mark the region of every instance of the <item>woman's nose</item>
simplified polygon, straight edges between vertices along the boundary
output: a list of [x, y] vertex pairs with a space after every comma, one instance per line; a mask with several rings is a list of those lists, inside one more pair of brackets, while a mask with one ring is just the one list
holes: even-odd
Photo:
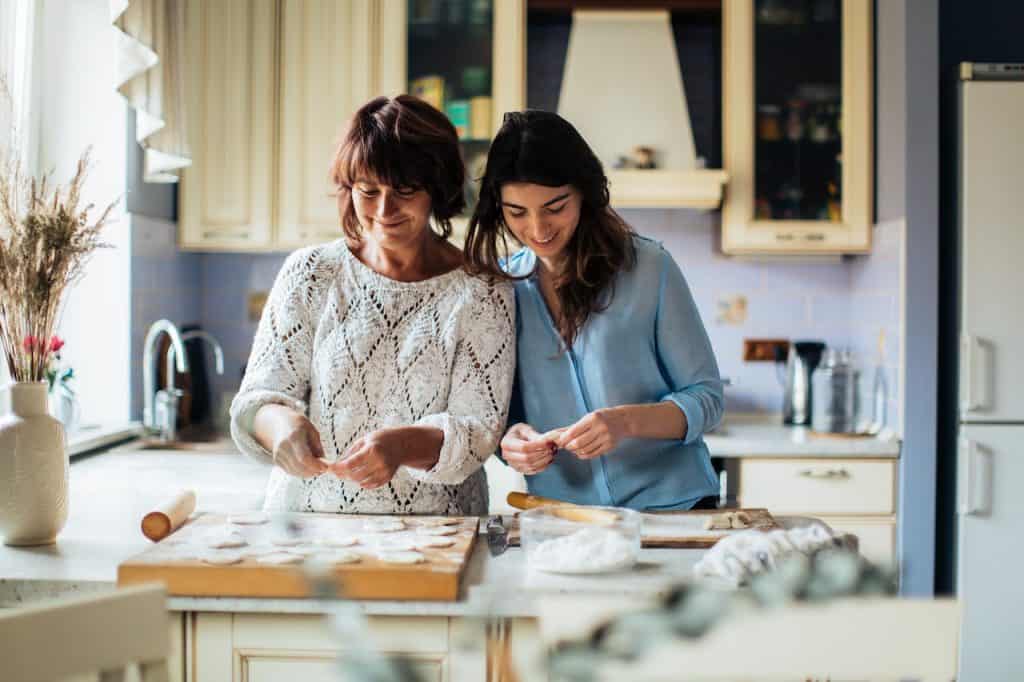
[[380, 196], [377, 207], [377, 213], [378, 217], [385, 217], [390, 215], [395, 212], [396, 206], [396, 197], [391, 192], [383, 191]]

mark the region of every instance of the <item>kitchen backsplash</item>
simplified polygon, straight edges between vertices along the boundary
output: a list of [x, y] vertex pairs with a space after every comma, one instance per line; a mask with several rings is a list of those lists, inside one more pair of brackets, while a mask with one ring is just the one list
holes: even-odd
[[[729, 258], [718, 253], [718, 213], [697, 211], [645, 209], [624, 211], [625, 218], [640, 233], [662, 242], [677, 260], [687, 278], [714, 347], [722, 374], [735, 382], [725, 391], [729, 413], [780, 412], [781, 392], [774, 364], [742, 362], [742, 339], [752, 337], [813, 338], [854, 350], [866, 372], [874, 366], [879, 331], [885, 329], [890, 426], [898, 424], [899, 399], [900, 317], [899, 302], [902, 222], [877, 224], [872, 255], [827, 262], [751, 261]], [[214, 405], [237, 388], [242, 367], [247, 359], [256, 326], [247, 316], [247, 293], [269, 290], [286, 255], [280, 254], [181, 254], [175, 249], [173, 222], [133, 216], [133, 382], [140, 382], [142, 342], [149, 323], [164, 316], [179, 324], [198, 323], [220, 340], [225, 352], [225, 375], [213, 378]], [[746, 319], [739, 322], [720, 320], [720, 302], [743, 296], [747, 305]], [[141, 398], [135, 398], [133, 412], [141, 413]], [[142, 395], [136, 383], [132, 396]]]

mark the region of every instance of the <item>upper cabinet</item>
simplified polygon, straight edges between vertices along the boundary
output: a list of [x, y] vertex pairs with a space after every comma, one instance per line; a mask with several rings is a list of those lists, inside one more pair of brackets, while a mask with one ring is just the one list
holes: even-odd
[[872, 3], [862, 0], [724, 0], [723, 5], [723, 162], [731, 178], [722, 209], [722, 251], [734, 254], [836, 254], [869, 252], [872, 222]]
[[381, 44], [388, 47], [381, 54], [381, 78], [384, 94], [411, 93], [427, 101], [446, 114], [458, 132], [466, 166], [466, 187], [467, 209], [459, 219], [453, 221], [453, 241], [460, 244], [476, 199], [491, 139], [500, 125], [504, 112], [525, 108], [525, 0], [382, 0]]
[[277, 3], [254, 0], [247, 2], [193, 2], [188, 5], [186, 41], [187, 108], [193, 163], [183, 172], [179, 196], [179, 241], [182, 247], [240, 251], [265, 249], [272, 243], [275, 221], [274, 210], [277, 125], [276, 106], [276, 35], [278, 20]]
[[183, 249], [241, 251], [289, 250], [338, 238], [341, 233], [328, 168], [345, 121], [362, 104], [380, 91], [378, 50], [380, 31], [380, 3], [367, 0], [303, 0], [299, 2], [272, 2], [264, 0], [237, 0], [230, 2], [190, 2], [186, 62], [189, 77], [188, 110], [194, 162], [183, 174], [179, 203], [179, 243]]

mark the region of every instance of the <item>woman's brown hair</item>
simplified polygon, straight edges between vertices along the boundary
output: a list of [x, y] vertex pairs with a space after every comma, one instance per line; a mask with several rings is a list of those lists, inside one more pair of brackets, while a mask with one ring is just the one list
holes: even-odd
[[362, 240], [362, 232], [352, 204], [352, 187], [358, 180], [371, 179], [393, 187], [404, 187], [426, 190], [430, 196], [433, 221], [440, 237], [446, 239], [451, 233], [451, 220], [465, 209], [464, 183], [465, 172], [456, 130], [447, 117], [424, 101], [409, 95], [400, 95], [394, 98], [378, 97], [365, 104], [352, 116], [334, 154], [330, 169], [330, 178], [337, 190], [338, 211], [344, 233], [354, 243]]
[[554, 283], [561, 313], [556, 323], [566, 347], [571, 346], [580, 330], [592, 314], [606, 309], [614, 295], [615, 278], [620, 271], [631, 269], [636, 261], [632, 230], [609, 205], [608, 181], [600, 161], [575, 128], [563, 118], [551, 112], [529, 110], [508, 113], [490, 148], [480, 190], [480, 198], [470, 222], [465, 247], [467, 270], [476, 273], [488, 273], [516, 280], [501, 270], [500, 260], [507, 252], [507, 239], [515, 237], [504, 223], [500, 188], [508, 182], [524, 182], [553, 187], [572, 185], [582, 194], [580, 222], [566, 247], [566, 266]]

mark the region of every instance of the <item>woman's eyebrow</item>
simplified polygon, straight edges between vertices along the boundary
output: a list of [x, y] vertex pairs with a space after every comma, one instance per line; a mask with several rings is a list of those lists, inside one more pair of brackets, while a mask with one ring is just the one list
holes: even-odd
[[[548, 207], [563, 200], [569, 197], [569, 193], [564, 193], [544, 203], [541, 207]], [[517, 209], [521, 209], [525, 210], [525, 207], [520, 205], [505, 201], [502, 201], [502, 205], [511, 208]]]

